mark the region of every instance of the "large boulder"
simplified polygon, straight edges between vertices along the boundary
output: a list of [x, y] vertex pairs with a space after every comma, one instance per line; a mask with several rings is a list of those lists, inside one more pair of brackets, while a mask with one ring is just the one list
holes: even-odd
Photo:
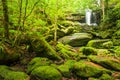
[[51, 60], [50, 60], [47, 58], [36, 57], [32, 59], [28, 64], [27, 74], [28, 73], [29, 73], [36, 68], [42, 66], [47, 66], [51, 64]]
[[91, 62], [87, 61], [78, 61], [80, 62], [76, 62], [74, 65], [74, 66], [73, 70], [75, 74], [79, 77], [87, 78], [90, 77], [100, 77], [103, 73], [107, 73], [110, 74], [112, 73], [108, 70], [102, 67], [101, 66]]
[[87, 44], [88, 41], [92, 39], [92, 35], [87, 33], [75, 33], [69, 36], [66, 36], [62, 38], [61, 37], [58, 41], [64, 44], [68, 44], [75, 47], [79, 46], [83, 46]]
[[56, 69], [54, 67], [48, 66], [41, 66], [35, 69], [31, 72], [32, 80], [62, 80], [62, 76], [60, 72]]
[[120, 60], [113, 57], [103, 56], [96, 56], [90, 55], [88, 58], [92, 61], [98, 64], [99, 64], [104, 67], [112, 70], [120, 71]]
[[7, 66], [1, 65], [0, 68], [0, 80], [30, 80], [30, 78], [27, 74], [23, 72], [19, 72], [13, 71]]

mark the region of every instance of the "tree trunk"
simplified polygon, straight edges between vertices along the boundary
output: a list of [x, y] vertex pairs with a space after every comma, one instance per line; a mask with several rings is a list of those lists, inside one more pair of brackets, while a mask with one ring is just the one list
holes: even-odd
[[102, 5], [102, 11], [103, 19], [104, 21], [105, 13], [105, 9], [104, 0], [102, 0], [102, 2], [101, 7]]
[[9, 38], [9, 24], [8, 26], [9, 20], [8, 11], [7, 0], [2, 0], [3, 11], [4, 19], [4, 25], [5, 33], [4, 34], [6, 38]]

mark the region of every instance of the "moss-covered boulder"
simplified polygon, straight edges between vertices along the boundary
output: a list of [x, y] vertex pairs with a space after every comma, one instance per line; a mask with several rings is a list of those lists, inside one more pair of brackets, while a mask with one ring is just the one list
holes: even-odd
[[109, 49], [113, 47], [113, 42], [111, 41], [109, 41], [104, 43], [101, 45], [105, 48]]
[[104, 73], [112, 73], [110, 71], [98, 65], [88, 61], [78, 61], [80, 62], [76, 62], [74, 65], [74, 66], [73, 70], [75, 74], [79, 77], [85, 77], [83, 78], [94, 77], [99, 77]]
[[62, 76], [60, 72], [56, 69], [54, 67], [48, 66], [41, 66], [35, 69], [31, 72], [32, 80], [62, 80]]
[[79, 51], [81, 52], [79, 53], [83, 53], [85, 55], [96, 55], [97, 54], [97, 50], [95, 48], [91, 47], [81, 47]]
[[67, 78], [71, 77], [71, 73], [69, 69], [69, 66], [67, 65], [60, 65], [60, 67], [59, 65], [57, 69], [61, 72], [61, 74], [65, 77], [69, 77]]
[[66, 64], [69, 68], [71, 71], [73, 69], [74, 65], [76, 62], [75, 60], [68, 60], [64, 63], [65, 66]]
[[29, 73], [36, 68], [40, 66], [47, 66], [51, 64], [52, 63], [51, 60], [50, 60], [47, 58], [36, 57], [34, 58], [28, 63], [28, 67], [27, 72]]
[[88, 57], [90, 60], [98, 64], [99, 64], [104, 67], [112, 70], [120, 71], [120, 60], [113, 57], [101, 56], [94, 56], [92, 55]]
[[87, 44], [87, 46], [97, 48], [103, 48], [103, 43], [110, 41], [109, 39], [98, 39], [96, 40], [90, 40]]
[[0, 64], [10, 64], [12, 62], [17, 61], [20, 57], [22, 53], [20, 53], [19, 49], [20, 51], [20, 49], [16, 47], [13, 47], [7, 43], [0, 43]]
[[29, 76], [25, 73], [23, 72], [18, 72], [12, 71], [9, 67], [1, 65], [0, 68], [0, 80], [30, 80]]
[[72, 74], [72, 70], [76, 61], [74, 60], [69, 60], [67, 61], [63, 64], [57, 67], [57, 69], [61, 72], [64, 77], [70, 78]]
[[100, 80], [114, 80], [116, 79], [111, 76], [112, 75], [107, 74], [103, 74], [99, 79]]
[[82, 46], [86, 45], [88, 41], [92, 39], [92, 35], [87, 33], [75, 33], [69, 36], [66, 36], [62, 38], [61, 37], [58, 41], [64, 44], [68, 44], [72, 46], [76, 46], [74, 47], [78, 46]]
[[111, 52], [107, 49], [97, 49], [97, 55], [106, 56], [110, 56], [114, 54], [110, 53]]
[[58, 42], [57, 46], [56, 44], [56, 49], [59, 53], [62, 58], [65, 59], [71, 59], [76, 57], [78, 55], [74, 52], [73, 48], [67, 45], [61, 44], [63, 43]]

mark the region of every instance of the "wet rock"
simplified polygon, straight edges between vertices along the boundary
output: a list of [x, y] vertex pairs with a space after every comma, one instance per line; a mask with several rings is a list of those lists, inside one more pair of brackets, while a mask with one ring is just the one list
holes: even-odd
[[83, 46], [87, 44], [88, 41], [92, 39], [92, 35], [87, 33], [75, 33], [69, 36], [66, 36], [62, 38], [61, 37], [58, 41], [64, 44], [68, 44], [75, 47], [79, 46]]

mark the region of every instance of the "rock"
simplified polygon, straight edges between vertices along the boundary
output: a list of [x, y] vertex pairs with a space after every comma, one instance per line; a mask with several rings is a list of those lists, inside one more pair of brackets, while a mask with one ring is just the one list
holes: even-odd
[[109, 49], [113, 47], [113, 42], [111, 41], [110, 41], [103, 43], [102, 47], [103, 46], [105, 48]]
[[25, 73], [23, 72], [18, 72], [12, 71], [9, 67], [1, 65], [0, 68], [0, 80], [30, 80], [29, 76]]
[[104, 74], [98, 79], [101, 80], [115, 80], [113, 77], [108, 74]]
[[94, 56], [92, 55], [88, 57], [90, 60], [98, 64], [99, 64], [104, 67], [112, 70], [120, 71], [120, 60], [117, 59], [113, 57], [103, 56]]
[[60, 72], [61, 72], [64, 77], [70, 78], [71, 76], [72, 70], [76, 61], [74, 60], [69, 60], [67, 61], [63, 64], [57, 67]]
[[87, 44], [88, 41], [92, 39], [92, 35], [87, 33], [75, 33], [69, 36], [66, 36], [62, 38], [61, 37], [58, 41], [64, 44], [68, 44], [75, 47], [79, 46], [83, 46]]
[[70, 78], [71, 77], [71, 73], [69, 69], [69, 66], [67, 65], [60, 65], [59, 67], [58, 65], [58, 70], [61, 72], [64, 77]]
[[68, 60], [64, 63], [65, 66], [66, 64], [69, 68], [71, 71], [73, 69], [74, 65], [76, 62], [75, 60]]
[[112, 55], [112, 53], [109, 53], [111, 52], [107, 49], [97, 49], [97, 55], [105, 56]]
[[53, 67], [49, 66], [41, 66], [35, 69], [31, 72], [32, 80], [62, 80], [62, 76], [58, 70]]
[[81, 47], [79, 51], [83, 53], [85, 55], [97, 55], [97, 50], [95, 48], [91, 47]]
[[51, 64], [52, 62], [47, 58], [36, 57], [34, 58], [29, 62], [28, 66], [27, 73], [29, 73], [35, 69], [36, 68], [42, 66], [47, 66]]
[[110, 41], [109, 39], [99, 39], [97, 40], [90, 40], [87, 45], [89, 47], [99, 48], [103, 48], [103, 43]]
[[83, 78], [94, 77], [99, 77], [104, 73], [110, 73], [108, 74], [112, 73], [108, 70], [98, 65], [88, 61], [78, 61], [80, 62], [76, 62], [73, 69], [74, 73], [79, 77], [85, 77]]
[[56, 46], [56, 48], [62, 58], [67, 59], [71, 59], [76, 57], [78, 55], [74, 52], [73, 51], [72, 47], [65, 45], [59, 42]]

